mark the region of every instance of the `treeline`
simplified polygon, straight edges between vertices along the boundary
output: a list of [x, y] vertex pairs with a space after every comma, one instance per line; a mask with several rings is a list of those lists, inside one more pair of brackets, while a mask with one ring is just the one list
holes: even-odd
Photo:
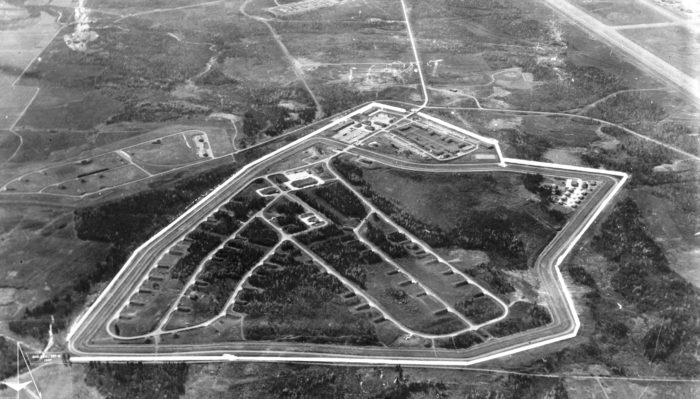
[[503, 296], [507, 295], [515, 291], [515, 289], [509, 281], [509, 278], [507, 274], [501, 270], [495, 267], [490, 263], [482, 263], [471, 269], [465, 269], [464, 272], [478, 280], [486, 283], [491, 290]]
[[338, 225], [342, 225], [343, 221], [340, 214], [338, 213], [330, 207], [326, 205], [321, 201], [314, 195], [312, 190], [306, 189], [308, 190], [300, 190], [293, 192], [296, 196], [312, 208], [319, 212], [332, 222]]
[[634, 131], [677, 147], [687, 152], [696, 154], [700, 153], [700, 146], [696, 136], [698, 129], [678, 121], [670, 121], [666, 120], [669, 114], [663, 104], [667, 103], [668, 96], [659, 96], [653, 93], [625, 92], [616, 95], [598, 104], [589, 111], [586, 115], [621, 125]]
[[56, 294], [51, 298], [31, 309], [27, 309], [21, 319], [12, 321], [9, 326], [12, 331], [20, 335], [30, 335], [41, 340], [47, 339], [50, 316], [54, 315], [55, 321], [54, 326], [58, 329], [64, 328], [72, 311], [83, 304], [87, 295], [94, 284], [111, 279], [122, 266], [130, 254], [139, 245], [166, 225], [204, 193], [222, 182], [238, 168], [238, 164], [229, 164], [199, 175], [184, 179], [177, 183], [157, 186], [150, 190], [96, 206], [77, 209], [74, 213], [75, 227], [78, 239], [110, 243], [111, 245], [103, 260], [84, 273], [75, 276], [73, 285]]
[[487, 328], [490, 333], [496, 337], [503, 337], [527, 330], [543, 326], [549, 324], [552, 320], [550, 315], [546, 308], [539, 305], [525, 302], [517, 302], [511, 306], [509, 316], [501, 321], [492, 325]]
[[653, 168], [658, 165], [670, 163], [673, 159], [672, 153], [667, 149], [659, 145], [627, 135], [617, 137], [620, 142], [616, 149], [609, 150], [598, 148], [589, 149], [581, 154], [582, 161], [588, 165], [595, 168], [602, 167], [606, 169], [626, 172], [631, 175], [630, 184], [634, 186], [639, 185], [645, 185], [652, 186], [680, 181], [680, 175], [673, 173], [654, 173]]
[[456, 310], [463, 314], [467, 318], [474, 323], [479, 324], [491, 320], [500, 316], [503, 312], [502, 308], [492, 298], [485, 296], [479, 297], [469, 297], [457, 302], [454, 306]]
[[477, 333], [470, 331], [452, 337], [439, 339], [434, 339], [436, 347], [440, 348], [453, 349], [466, 349], [470, 347], [483, 342], [483, 340]]
[[314, 194], [321, 198], [344, 215], [354, 218], [363, 218], [367, 215], [367, 211], [361, 201], [357, 198], [353, 192], [348, 189], [345, 185], [340, 182], [335, 182], [323, 185], [313, 190]]
[[183, 284], [188, 280], [197, 268], [208, 255], [212, 251], [218, 246], [222, 244], [224, 239], [217, 235], [213, 235], [202, 230], [199, 226], [196, 230], [187, 235], [187, 239], [191, 242], [187, 250], [187, 254], [178, 260], [170, 271], [171, 278], [180, 280]]
[[[602, 225], [599, 234], [593, 238], [593, 247], [616, 266], [611, 281], [612, 288], [628, 301], [634, 304], [641, 312], [654, 314], [662, 320], [647, 332], [642, 343], [647, 358], [653, 362], [666, 361], [670, 367], [686, 375], [700, 375], [700, 362], [688, 355], [698, 348], [693, 337], [699, 336], [698, 318], [700, 314], [700, 298], [694, 287], [670, 269], [668, 262], [663, 251], [649, 235], [641, 214], [635, 202], [629, 198], [616, 205], [612, 213]], [[596, 311], [596, 304], [594, 300], [592, 308]], [[590, 296], [595, 300], [598, 296], [594, 294]]]
[[110, 399], [150, 399], [154, 398], [171, 399], [180, 398], [185, 392], [185, 384], [187, 380], [189, 367], [184, 363], [173, 363], [151, 364], [146, 365], [141, 363], [100, 363], [90, 362], [86, 368], [85, 382], [89, 386], [95, 387], [99, 393]]
[[298, 218], [304, 211], [303, 206], [296, 202], [287, 200], [286, 198], [281, 198], [275, 206], [273, 211], [279, 214], [275, 219], [275, 221], [279, 226], [283, 228], [284, 232], [288, 234], [294, 234], [308, 229], [307, 225]]
[[[365, 224], [367, 229], [366, 231], [367, 239], [375, 245], [382, 251], [387, 254], [392, 258], [395, 259], [404, 257], [408, 255], [407, 251], [403, 245], [390, 241], [384, 231], [377, 227], [371, 221]], [[375, 214], [373, 214], [374, 218], [379, 217]]]
[[279, 240], [279, 236], [276, 230], [275, 230], [268, 224], [258, 217], [256, 217], [241, 231], [239, 235], [247, 239], [251, 243], [267, 247], [273, 247]]
[[509, 268], [516, 269], [524, 269], [528, 267], [528, 257], [525, 244], [520, 238], [520, 226], [539, 225], [532, 216], [518, 213], [502, 208], [485, 211], [467, 211], [456, 228], [451, 231], [444, 231], [439, 227], [423, 222], [407, 212], [399, 208], [396, 204], [376, 193], [364, 179], [362, 169], [350, 162], [336, 157], [332, 163], [333, 167], [359, 189], [360, 193], [367, 198], [379, 209], [397, 223], [430, 246], [439, 247], [457, 246], [467, 250], [471, 249], [484, 250], [498, 255], [507, 259]]
[[230, 297], [243, 276], [256, 264], [260, 261], [265, 253], [261, 250], [243, 241], [233, 240], [228, 242], [226, 246], [216, 252], [210, 261], [205, 264], [197, 280], [207, 284], [203, 286], [198, 286], [197, 291], [203, 294], [192, 299], [194, 307], [198, 314], [214, 315], [219, 313]]
[[273, 137], [282, 133], [291, 127], [309, 123], [313, 121], [315, 114], [315, 108], [311, 107], [304, 108], [297, 111], [290, 111], [289, 109], [275, 105], [250, 109], [243, 114], [243, 134], [248, 138], [255, 137], [259, 134], [263, 134]]
[[[3, 359], [0, 362], [0, 382], [11, 376], [16, 376], [17, 371], [16, 344], [15, 342], [0, 335], [0, 359]], [[26, 367], [21, 359], [20, 362], [20, 373], [24, 373]]]
[[342, 275], [355, 283], [359, 286], [364, 289], [366, 285], [367, 274], [364, 266], [381, 262], [381, 257], [355, 238], [354, 236], [346, 235], [332, 238], [314, 244], [309, 248], [327, 262]]
[[326, 240], [334, 237], [338, 237], [344, 235], [344, 231], [334, 224], [330, 224], [311, 231], [298, 236], [297, 238], [302, 244], [307, 245], [312, 243]]
[[[527, 91], [514, 91], [508, 98], [508, 102], [515, 105], [519, 109], [531, 111], [549, 111], [553, 112], [580, 108], [613, 93], [627, 88], [622, 78], [617, 74], [613, 74], [599, 68], [591, 66], [580, 66], [567, 60], [561, 69], [569, 77], [562, 80], [558, 79], [551, 79], [540, 84]], [[537, 73], [539, 77], [550, 77], [554, 78], [558, 76], [546, 70], [531, 59], [522, 65], [524, 72]]]

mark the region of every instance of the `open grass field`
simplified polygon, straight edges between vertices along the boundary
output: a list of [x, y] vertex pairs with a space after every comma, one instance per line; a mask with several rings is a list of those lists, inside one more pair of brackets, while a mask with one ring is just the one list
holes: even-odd
[[365, 169], [363, 175], [378, 193], [397, 202], [405, 210], [444, 229], [450, 229], [456, 227], [460, 220], [471, 211], [476, 210], [489, 211], [500, 207], [511, 208], [519, 208], [527, 205], [527, 201], [533, 198], [533, 194], [527, 191], [522, 184], [522, 175], [509, 173], [499, 174], [472, 173], [468, 174], [438, 174], [407, 172], [391, 168], [375, 167]]
[[586, 10], [604, 22], [609, 25], [625, 25], [651, 23], [668, 22], [669, 20], [653, 9], [643, 1], [635, 0], [592, 0], [576, 0], [577, 5]]
[[53, 193], [57, 193], [71, 195], [82, 195], [97, 192], [104, 189], [124, 185], [139, 180], [146, 179], [149, 175], [139, 168], [134, 165], [126, 165], [121, 167], [115, 168], [99, 173], [66, 181], [46, 187], [42, 192]]
[[30, 173], [18, 178], [7, 185], [8, 191], [27, 192], [32, 192], [39, 191], [49, 186], [93, 175], [96, 172], [109, 170], [123, 167], [129, 164], [127, 161], [115, 153], [109, 153], [104, 155], [93, 158], [88, 158], [36, 172]]
[[10, 129], [14, 127], [17, 122], [22, 116], [22, 114], [34, 98], [37, 93], [37, 89], [33, 87], [13, 86], [2, 87], [0, 91], [0, 129]]
[[682, 26], [672, 26], [670, 27], [646, 28], [624, 30], [621, 31], [625, 36], [649, 50], [679, 70], [692, 77], [700, 76], [700, 66], [697, 61], [700, 56], [700, 39], [696, 33]]
[[30, 309], [73, 283], [76, 276], [91, 268], [100, 261], [107, 251], [109, 245], [102, 243], [79, 241], [75, 235], [72, 211], [68, 209], [3, 204], [0, 213], [0, 256], [4, 260], [0, 266], [0, 278], [3, 282], [2, 304], [0, 304], [0, 320], [10, 320], [17, 316], [26, 307]]
[[18, 129], [45, 130], [54, 130], [83, 131], [93, 129], [110, 117], [119, 114], [123, 109], [123, 104], [97, 91], [85, 91], [81, 89], [76, 89], [60, 87], [47, 87], [40, 90], [35, 100], [21, 119], [17, 123]]
[[[387, 275], [395, 269], [386, 263], [367, 266], [367, 284], [366, 291], [394, 317], [408, 327], [420, 332], [438, 334], [454, 332], [468, 327], [464, 323], [451, 313], [437, 314], [445, 308], [433, 297], [425, 294], [417, 284], [411, 283], [403, 273]], [[406, 280], [410, 283], [405, 284]]]
[[4, 3], [3, 8], [7, 7], [9, 20], [5, 20], [0, 23], [0, 69], [0, 87], [10, 86], [39, 54], [55, 35], [60, 27], [56, 20], [56, 16], [44, 12], [40, 12], [33, 15], [21, 7], [15, 7]]

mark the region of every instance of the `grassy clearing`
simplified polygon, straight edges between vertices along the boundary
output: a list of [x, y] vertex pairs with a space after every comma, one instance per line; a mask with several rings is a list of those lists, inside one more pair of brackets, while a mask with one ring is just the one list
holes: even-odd
[[668, 22], [668, 19], [663, 16], [641, 1], [637, 0], [623, 0], [609, 1], [605, 0], [587, 1], [576, 0], [580, 7], [586, 10], [608, 25], [625, 25], [664, 22]]
[[45, 191], [47, 192], [72, 195], [82, 195], [125, 184], [149, 177], [145, 172], [134, 165], [129, 165], [122, 167], [113, 169], [92, 175], [79, 178], [64, 182], [48, 187]]
[[123, 108], [123, 103], [95, 90], [86, 91], [79, 89], [47, 87], [41, 88], [35, 100], [21, 119], [17, 124], [19, 128], [38, 130], [51, 130], [88, 131], [95, 128], [112, 116], [120, 113]]
[[35, 192], [52, 185], [56, 185], [60, 183], [78, 179], [102, 173], [108, 170], [121, 168], [128, 165], [127, 161], [114, 152], [92, 158], [87, 158], [70, 163], [64, 164], [46, 169], [39, 172], [30, 173], [7, 185], [8, 190], [20, 192]]
[[[348, 166], [344, 173], [360, 173], [365, 185], [360, 189], [369, 192], [372, 200], [395, 220], [431, 245], [438, 247], [460, 246], [465, 249], [477, 249], [486, 250], [493, 261], [503, 260], [506, 266], [512, 268], [526, 268], [553, 235], [553, 230], [541, 221], [549, 221], [549, 217], [523, 184], [523, 175], [506, 173], [438, 174], [407, 172], [385, 167], [367, 167], [361, 168]], [[350, 165], [348, 160], [339, 160], [333, 166]], [[487, 238], [496, 236], [501, 237], [494, 240]]]
[[510, 306], [510, 314], [503, 320], [486, 328], [489, 333], [496, 337], [501, 337], [514, 334], [519, 332], [538, 327], [543, 326], [551, 322], [551, 317], [547, 309], [539, 305], [523, 302], [517, 302]]
[[32, 87], [12, 86], [3, 88], [0, 91], [0, 115], [3, 115], [0, 119], [0, 130], [9, 129], [13, 127], [17, 121], [22, 117], [22, 113], [29, 104], [37, 92], [37, 88]]

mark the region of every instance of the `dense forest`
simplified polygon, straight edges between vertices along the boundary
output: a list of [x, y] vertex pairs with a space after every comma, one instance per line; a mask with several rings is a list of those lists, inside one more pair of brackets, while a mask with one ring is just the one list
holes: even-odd
[[360, 345], [378, 345], [372, 324], [366, 316], [350, 314], [347, 304], [343, 303], [339, 295], [347, 291], [341, 282], [331, 275], [320, 271], [317, 266], [299, 261], [300, 251], [292, 245], [291, 251], [285, 255], [276, 254], [272, 261], [280, 266], [264, 266], [256, 271], [249, 280], [250, 284], [263, 290], [244, 290], [235, 306], [235, 310], [246, 314], [244, 325], [246, 339], [255, 340], [267, 340], [292, 339], [298, 342], [328, 343]]

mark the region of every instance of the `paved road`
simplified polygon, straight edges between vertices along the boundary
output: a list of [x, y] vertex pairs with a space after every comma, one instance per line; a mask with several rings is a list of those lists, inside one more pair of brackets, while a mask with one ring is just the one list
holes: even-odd
[[612, 27], [605, 24], [566, 0], [543, 0], [549, 7], [562, 14], [590, 33], [598, 37], [604, 42], [618, 49], [661, 81], [669, 83], [681, 91], [696, 105], [700, 105], [700, 83], [695, 79], [672, 66], [648, 50], [629, 39]]
[[[143, 274], [173, 241], [189, 230], [243, 187], [247, 181], [258, 176], [263, 170], [276, 162], [279, 157], [273, 156], [240, 173], [239, 177], [220, 189], [217, 193], [201, 202], [134, 254], [118, 277], [119, 285], [111, 283], [87, 315], [70, 331], [68, 347], [76, 362], [93, 360], [114, 361], [209, 361], [217, 360], [272, 361], [279, 358], [289, 361], [337, 362], [371, 364], [466, 365], [545, 345], [556, 340], [574, 336], [578, 327], [578, 320], [570, 303], [569, 293], [563, 285], [557, 266], [600, 209], [615, 192], [619, 179], [600, 173], [566, 171], [553, 167], [510, 164], [504, 168], [496, 164], [479, 165], [439, 164], [426, 165], [403, 161], [388, 156], [354, 148], [352, 151], [382, 163], [408, 170], [439, 172], [509, 171], [519, 173], [534, 173], [563, 175], [604, 181], [566, 226], [542, 252], [535, 264], [542, 286], [550, 300], [553, 322], [546, 326], [490, 341], [476, 347], [459, 351], [438, 350], [418, 348], [394, 349], [378, 347], [356, 347], [273, 342], [236, 342], [189, 345], [159, 345], [157, 355], [153, 354], [154, 346], [125, 341], [120, 343], [99, 343], [94, 339], [104, 334], [100, 331], [140, 281]], [[324, 139], [307, 137], [290, 145], [286, 151], [294, 151]]]

